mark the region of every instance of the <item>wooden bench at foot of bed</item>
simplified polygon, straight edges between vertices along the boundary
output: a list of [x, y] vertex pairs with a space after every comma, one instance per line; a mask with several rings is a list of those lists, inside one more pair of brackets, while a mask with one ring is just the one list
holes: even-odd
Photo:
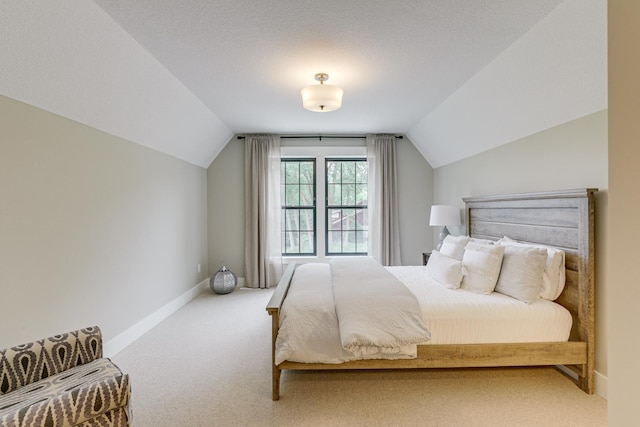
[[576, 385], [591, 395], [594, 391], [594, 198], [596, 189], [579, 189], [563, 191], [464, 198], [466, 214], [466, 226], [470, 236], [494, 240], [507, 236], [515, 240], [557, 247], [565, 251], [566, 284], [562, 294], [556, 301], [570, 311], [573, 317], [573, 325], [569, 342], [494, 344], [420, 345], [415, 359], [391, 360], [362, 360], [336, 364], [313, 364], [284, 361], [280, 365], [275, 365], [275, 346], [279, 324], [279, 313], [291, 282], [295, 269], [295, 263], [289, 264], [266, 309], [272, 317], [272, 384], [273, 400], [279, 400], [280, 376], [282, 370], [400, 369], [493, 367], [518, 366], [547, 366], [564, 365], [577, 375]]

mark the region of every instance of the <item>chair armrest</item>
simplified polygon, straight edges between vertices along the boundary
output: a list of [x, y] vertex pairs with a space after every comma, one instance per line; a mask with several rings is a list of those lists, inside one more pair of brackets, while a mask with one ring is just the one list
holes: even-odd
[[[17, 404], [9, 410], [0, 411], [0, 426], [14, 426], [33, 425], [25, 421], [30, 420], [34, 422], [34, 426], [104, 425], [90, 422], [105, 414], [112, 413], [120, 409], [126, 412], [127, 425], [131, 425], [132, 415], [130, 400], [131, 389], [129, 375], [121, 373], [102, 380], [78, 385], [69, 389], [58, 389], [61, 387], [55, 385], [47, 387], [50, 391], [36, 401], [26, 404]], [[107, 424], [111, 425], [125, 425], [123, 424]]]
[[0, 395], [6, 394], [23, 386], [40, 380], [47, 377], [67, 370], [73, 367], [93, 361], [103, 356], [101, 330], [96, 326], [92, 326], [9, 348], [0, 351]]

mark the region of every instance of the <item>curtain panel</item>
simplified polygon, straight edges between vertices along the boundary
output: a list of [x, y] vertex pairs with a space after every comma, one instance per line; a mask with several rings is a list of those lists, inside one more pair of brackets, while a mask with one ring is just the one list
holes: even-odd
[[280, 149], [280, 137], [271, 135], [247, 135], [245, 139], [245, 280], [245, 286], [255, 288], [267, 288], [276, 286], [282, 274], [281, 249]]
[[385, 266], [401, 265], [397, 191], [396, 140], [395, 135], [378, 135], [368, 134], [366, 137], [367, 155], [369, 166], [368, 191], [369, 215], [369, 230], [368, 245], [369, 254]]

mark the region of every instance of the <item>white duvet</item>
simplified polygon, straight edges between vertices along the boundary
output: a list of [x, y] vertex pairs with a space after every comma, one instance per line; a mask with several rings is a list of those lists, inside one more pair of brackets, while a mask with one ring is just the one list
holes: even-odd
[[424, 344], [429, 340], [430, 334], [424, 323], [420, 307], [416, 298], [397, 278], [371, 257], [360, 257], [358, 258], [334, 258], [330, 263], [335, 307], [342, 347], [355, 356], [362, 358], [381, 358], [385, 355], [397, 355], [404, 357], [415, 349], [415, 345]]
[[[417, 298], [425, 325], [431, 334], [430, 344], [498, 343], [515, 342], [544, 342], [567, 341], [572, 322], [570, 313], [563, 307], [550, 301], [540, 299], [528, 304], [495, 292], [489, 295], [479, 295], [461, 289], [449, 290], [426, 276], [422, 266], [384, 267], [399, 279]], [[416, 357], [416, 345], [406, 346], [396, 353], [381, 353], [359, 356], [345, 349], [341, 340], [331, 283], [331, 270], [329, 264], [305, 264], [297, 267], [288, 293], [280, 313], [280, 328], [276, 343], [276, 365], [286, 360], [307, 363], [338, 363], [365, 358], [385, 358], [389, 359], [412, 358]]]

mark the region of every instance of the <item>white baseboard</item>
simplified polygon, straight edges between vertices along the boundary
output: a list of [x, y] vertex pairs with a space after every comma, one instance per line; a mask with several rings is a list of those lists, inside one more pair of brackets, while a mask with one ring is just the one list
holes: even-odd
[[[595, 394], [607, 400], [607, 377], [596, 371], [594, 373], [594, 382]], [[578, 375], [574, 372], [562, 365], [556, 365], [557, 368], [567, 375], [576, 380], [578, 379]]]
[[595, 370], [595, 376], [594, 380], [595, 388], [595, 393], [599, 396], [607, 400], [608, 400], [608, 378]]
[[209, 277], [189, 290], [157, 310], [104, 344], [103, 351], [105, 357], [112, 357], [118, 353], [143, 335], [186, 304], [202, 292], [209, 288]]

